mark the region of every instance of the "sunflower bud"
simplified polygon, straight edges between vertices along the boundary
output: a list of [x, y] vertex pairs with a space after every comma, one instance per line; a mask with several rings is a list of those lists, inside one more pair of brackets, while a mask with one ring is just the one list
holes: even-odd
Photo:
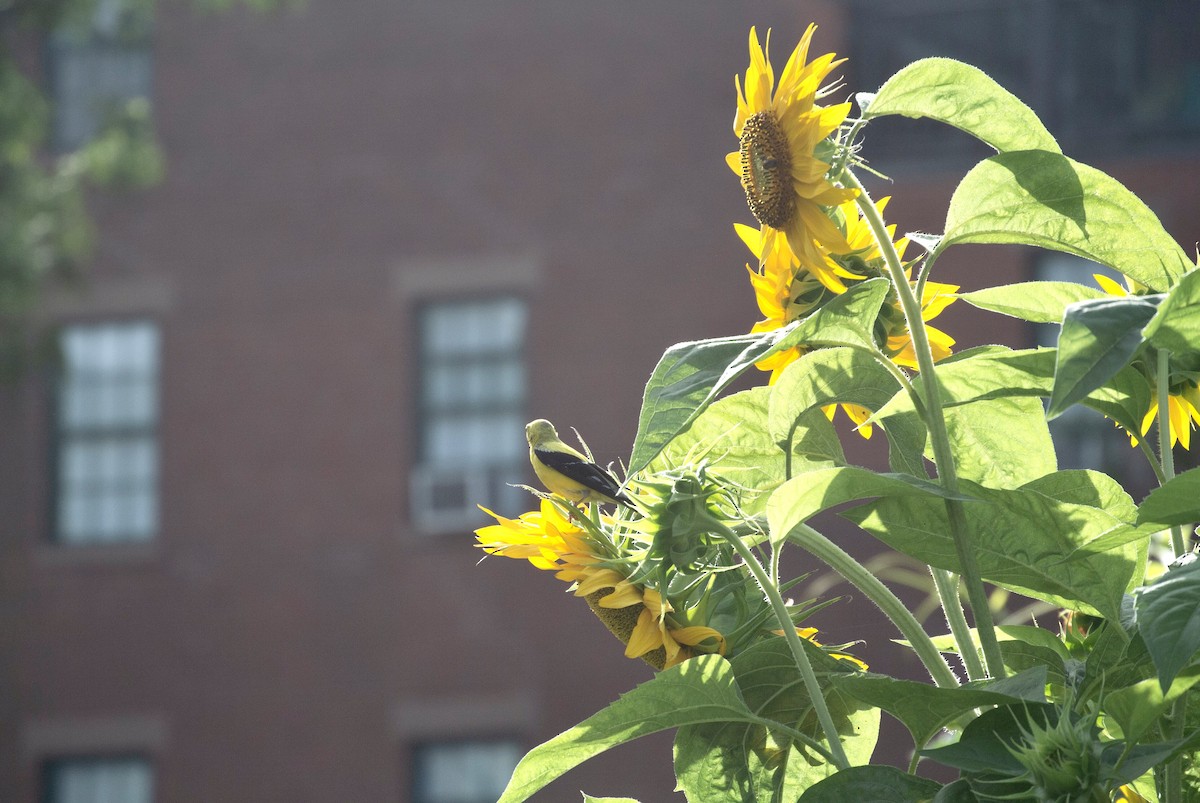
[[1021, 728], [1022, 738], [1015, 744], [1008, 746], [1008, 751], [1024, 769], [1023, 773], [1011, 780], [1028, 784], [1030, 801], [1109, 801], [1102, 759], [1104, 745], [1099, 738], [1099, 729], [1087, 718], [1075, 716], [1068, 708], [1063, 708], [1054, 722], [1031, 719]]

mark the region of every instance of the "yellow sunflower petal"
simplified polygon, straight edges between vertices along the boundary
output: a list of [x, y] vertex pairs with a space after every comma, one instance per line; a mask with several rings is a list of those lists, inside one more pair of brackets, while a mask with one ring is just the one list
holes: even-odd
[[662, 640], [662, 635], [654, 615], [647, 609], [642, 611], [626, 645], [624, 655], [629, 658], [637, 658], [663, 645]]
[[1102, 290], [1109, 295], [1120, 297], [1129, 296], [1128, 290], [1122, 285], [1106, 275], [1095, 273], [1093, 277]]
[[728, 154], [725, 159], [727, 164], [736, 175], [740, 176], [742, 172], [741, 165], [741, 159], [740, 152], [735, 151]]

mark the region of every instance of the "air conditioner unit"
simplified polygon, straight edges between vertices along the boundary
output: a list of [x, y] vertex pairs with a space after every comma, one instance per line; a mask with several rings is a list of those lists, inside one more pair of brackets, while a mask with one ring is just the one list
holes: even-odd
[[410, 483], [410, 497], [413, 523], [424, 532], [440, 532], [473, 529], [483, 523], [486, 518], [478, 509], [478, 505], [493, 505], [488, 469], [464, 466], [424, 465], [413, 467]]

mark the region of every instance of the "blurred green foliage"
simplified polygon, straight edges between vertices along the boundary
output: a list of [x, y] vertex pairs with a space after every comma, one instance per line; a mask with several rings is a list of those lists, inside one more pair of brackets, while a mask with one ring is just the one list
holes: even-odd
[[[51, 102], [34, 81], [22, 71], [16, 49], [50, 36], [76, 42], [98, 37], [118, 46], [141, 46], [151, 41], [156, 0], [127, 0], [111, 5], [102, 25], [97, 25], [97, 0], [0, 0], [0, 381], [22, 375], [42, 350], [32, 321], [40, 296], [50, 284], [79, 281], [96, 237], [85, 201], [87, 189], [138, 190], [160, 182], [165, 172], [164, 158], [156, 138], [149, 99], [137, 98], [106, 108], [94, 138], [72, 152], [54, 154], [49, 147]], [[240, 5], [257, 12], [299, 4], [294, 0], [193, 0], [192, 7], [200, 11], [221, 11]]]

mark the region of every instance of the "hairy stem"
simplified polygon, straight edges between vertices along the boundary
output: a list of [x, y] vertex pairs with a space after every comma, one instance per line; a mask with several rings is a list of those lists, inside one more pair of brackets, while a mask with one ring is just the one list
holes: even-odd
[[[1175, 475], [1170, 427], [1169, 400], [1169, 351], [1160, 348], [1157, 357], [1156, 385], [1158, 406], [1157, 425], [1161, 465], [1161, 481], [1170, 481]], [[1183, 803], [1182, 790], [1183, 782], [1181, 757], [1177, 757], [1167, 764], [1164, 775], [1165, 794], [1163, 803]], [[1172, 706], [1171, 738], [1182, 738], [1186, 713], [1186, 697], [1182, 695]], [[1175, 557], [1180, 557], [1185, 551], [1182, 528], [1177, 525], [1171, 527], [1172, 546]], [[1186, 422], [1184, 426], [1190, 426], [1190, 422]]]
[[979, 680], [987, 676], [963, 609], [959, 593], [959, 578], [953, 573], [943, 569], [930, 567], [939, 599], [947, 622], [958, 649], [969, 680]]
[[[945, 489], [953, 495], [958, 495], [959, 486], [940, 397], [940, 390], [934, 368], [932, 353], [922, 317], [920, 300], [915, 296], [882, 218], [867, 192], [852, 171], [847, 169], [842, 174], [849, 185], [859, 191], [856, 202], [864, 218], [870, 226], [886, 263], [907, 323], [926, 400], [927, 425], [940, 481]], [[945, 502], [952, 538], [984, 657], [986, 672], [993, 677], [1004, 677], [1005, 673], [993, 621], [975, 555], [967, 541], [966, 517], [961, 501], [948, 497]], [[964, 655], [974, 644], [959, 645]]]
[[807, 551], [830, 566], [874, 603], [895, 625], [918, 656], [938, 687], [955, 687], [959, 685], [958, 679], [921, 625], [898, 597], [874, 575], [824, 535], [807, 524], [801, 524], [788, 533], [787, 540]]
[[737, 552], [757, 581], [775, 613], [802, 677], [806, 689], [832, 752], [835, 766], [840, 770], [848, 768], [849, 762], [809, 658], [805, 651], [783, 598], [750, 548], [733, 532], [718, 522], [712, 522], [726, 540]]

